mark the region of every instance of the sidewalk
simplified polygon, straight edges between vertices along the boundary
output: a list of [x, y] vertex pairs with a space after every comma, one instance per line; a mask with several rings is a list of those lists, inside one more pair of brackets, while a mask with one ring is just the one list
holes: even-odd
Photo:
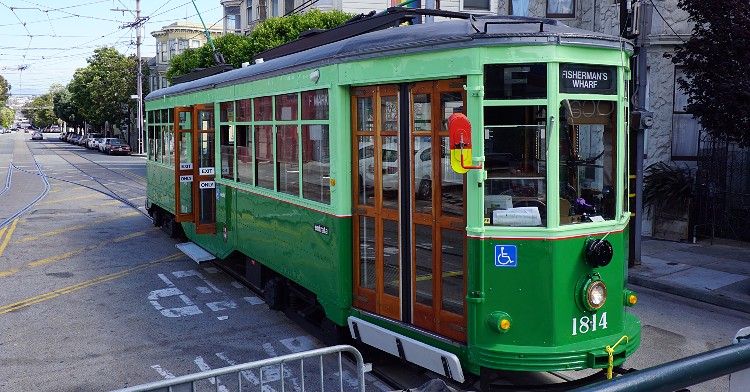
[[643, 238], [641, 245], [641, 264], [629, 268], [629, 283], [635, 285], [662, 291], [736, 310], [750, 313], [750, 243], [718, 239], [714, 239], [713, 244], [707, 239], [694, 244], [658, 240]]

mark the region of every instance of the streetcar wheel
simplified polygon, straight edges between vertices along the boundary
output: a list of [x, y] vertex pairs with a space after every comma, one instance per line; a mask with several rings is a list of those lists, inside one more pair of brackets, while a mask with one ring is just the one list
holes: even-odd
[[154, 227], [159, 227], [163, 224], [162, 220], [163, 220], [162, 214], [160, 210], [156, 209], [153, 214], [152, 218]]
[[268, 306], [270, 310], [282, 310], [284, 307], [284, 286], [282, 280], [277, 278], [273, 278], [266, 282], [263, 292], [265, 301]]

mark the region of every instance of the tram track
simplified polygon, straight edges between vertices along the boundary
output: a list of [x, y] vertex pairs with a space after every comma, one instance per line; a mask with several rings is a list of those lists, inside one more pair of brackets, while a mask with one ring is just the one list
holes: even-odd
[[[4, 186], [0, 193], [0, 198], [12, 197], [14, 172], [18, 172], [39, 177], [42, 183], [42, 190], [33, 200], [18, 207], [8, 216], [1, 218], [0, 225], [0, 231], [28, 211], [46, 197], [51, 188], [50, 180], [58, 181], [82, 187], [102, 194], [112, 199], [120, 202], [135, 210], [146, 218], [151, 220], [150, 216], [137, 205], [119, 193], [123, 192], [105, 184], [103, 177], [91, 175], [79, 164], [57, 151], [53, 151], [46, 142], [43, 147], [65, 161], [69, 165], [96, 183], [98, 186], [91, 186], [78, 181], [70, 180], [47, 174], [45, 169], [37, 160], [37, 154], [24, 141], [16, 140], [7, 173]], [[64, 150], [75, 156], [92, 164], [99, 169], [115, 174], [127, 180], [126, 186], [141, 193], [145, 193], [145, 183], [140, 183], [135, 179], [92, 160], [74, 151]], [[30, 161], [19, 162], [14, 151], [19, 147], [27, 149]], [[34, 170], [28, 170], [22, 166], [34, 164]]]

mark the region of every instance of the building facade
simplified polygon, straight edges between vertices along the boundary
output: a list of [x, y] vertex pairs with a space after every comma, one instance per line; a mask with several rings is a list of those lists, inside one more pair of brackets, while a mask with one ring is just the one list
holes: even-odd
[[[151, 73], [150, 82], [151, 90], [167, 87], [169, 83], [166, 76], [170, 61], [172, 57], [182, 53], [188, 48], [198, 48], [207, 42], [203, 26], [200, 22], [176, 22], [165, 27], [160, 30], [150, 33], [156, 40], [156, 56], [149, 61], [149, 66]], [[222, 26], [212, 28], [208, 28], [212, 38], [213, 39], [223, 34]]]
[[[675, 48], [689, 38], [693, 26], [688, 21], [688, 13], [677, 7], [678, 0], [656, 0], [645, 2], [627, 0], [626, 8], [632, 25], [632, 30], [622, 32], [620, 0], [422, 0], [417, 5], [423, 8], [435, 8], [437, 4], [442, 10], [491, 15], [513, 15], [552, 18], [573, 27], [614, 35], [632, 34], [638, 46], [643, 47], [647, 57], [645, 89], [633, 88], [631, 104], [633, 109], [643, 109], [654, 113], [654, 125], [646, 134], [643, 155], [645, 168], [656, 162], [676, 162], [695, 170], [699, 151], [699, 123], [685, 109], [687, 98], [674, 81], [681, 76], [681, 69], [664, 56], [673, 53]], [[316, 2], [297, 0], [223, 0], [225, 15], [225, 31], [240, 34], [248, 34], [261, 20], [314, 8], [324, 11], [336, 9], [355, 14], [366, 14], [374, 9], [376, 13], [401, 2], [394, 0], [320, 0]], [[652, 214], [646, 214], [643, 218], [643, 235], [652, 235]]]

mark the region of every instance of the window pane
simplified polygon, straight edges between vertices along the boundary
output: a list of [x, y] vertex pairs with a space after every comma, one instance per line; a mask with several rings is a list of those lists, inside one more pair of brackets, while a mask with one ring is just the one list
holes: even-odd
[[299, 177], [298, 144], [297, 125], [278, 126], [276, 135], [277, 139], [276, 144], [277, 149], [278, 175], [278, 191], [284, 193], [296, 196], [299, 196]]
[[381, 99], [381, 123], [383, 131], [396, 131], [398, 124], [398, 101], [396, 96], [382, 96]]
[[431, 116], [431, 99], [430, 94], [415, 94], [413, 97], [413, 122], [412, 126], [414, 131], [429, 131], [432, 129]]
[[302, 120], [327, 120], [329, 115], [328, 90], [323, 89], [319, 90], [302, 92]]
[[442, 268], [442, 309], [449, 312], [460, 315], [464, 315], [464, 302], [465, 296], [464, 280], [463, 245], [464, 237], [463, 232], [455, 230], [442, 229], [441, 234], [442, 254], [441, 252]]
[[367, 97], [365, 98], [357, 98], [357, 131], [362, 132], [373, 132], [373, 97]]
[[234, 102], [221, 102], [220, 105], [220, 122], [227, 122], [234, 121]]
[[509, 4], [510, 4], [510, 10], [509, 15], [520, 16], [529, 16], [529, 0], [511, 0]]
[[615, 102], [588, 100], [565, 100], [560, 107], [560, 198], [560, 207], [561, 225], [615, 219], [615, 196], [619, 189], [616, 179], [616, 129], [614, 123], [617, 111]]
[[464, 175], [458, 173], [453, 170], [450, 163], [450, 146], [449, 137], [443, 137], [440, 139], [441, 145], [441, 158], [439, 167], [441, 179], [441, 212], [442, 216], [456, 217], [460, 217], [464, 216], [464, 202], [463, 187]]
[[575, 9], [575, 0], [547, 0], [547, 17], [554, 16], [573, 17]]
[[358, 136], [358, 182], [359, 186], [357, 191], [359, 195], [358, 201], [359, 205], [374, 206], [374, 194], [373, 190], [374, 184], [374, 136]]
[[197, 122], [198, 120], [198, 130], [210, 130], [214, 129], [214, 112], [212, 108], [207, 110], [199, 110], [197, 115], [198, 117]]
[[247, 122], [251, 121], [250, 114], [250, 100], [248, 99], [241, 100], [235, 101], [236, 109], [237, 113], [236, 114], [236, 122]]
[[297, 112], [298, 104], [297, 106], [298, 97], [297, 93], [293, 93], [289, 94], [284, 94], [275, 96], [275, 108], [276, 112], [275, 119], [278, 121], [293, 121], [298, 119]]
[[494, 64], [485, 66], [485, 99], [510, 99], [533, 98], [545, 98], [547, 95], [547, 77], [546, 64], [523, 64], [509, 65]]
[[490, 8], [490, 4], [489, 0], [464, 0], [464, 6], [463, 8], [467, 10], [489, 10]]
[[397, 137], [393, 136], [386, 136], [382, 138], [382, 147], [380, 152], [376, 151], [381, 157], [381, 172], [379, 173], [381, 180], [383, 208], [398, 209], [398, 185], [399, 173], [398, 156]]
[[220, 144], [221, 162], [221, 177], [227, 179], [234, 180], [234, 130], [232, 125], [220, 125], [220, 138], [221, 146]]
[[374, 218], [365, 216], [359, 216], [359, 242], [360, 246], [359, 253], [359, 261], [360, 265], [359, 276], [359, 287], [375, 290], [376, 286], [375, 244], [375, 223]]
[[250, 126], [244, 125], [237, 125], [236, 130], [237, 138], [236, 142], [237, 148], [237, 181], [249, 184], [253, 184], [252, 140], [252, 136], [250, 133]]
[[399, 226], [398, 221], [384, 220], [383, 221], [383, 281], [384, 293], [394, 296], [399, 296], [400, 278], [399, 257], [398, 228]]
[[274, 190], [274, 159], [272, 126], [268, 125], [262, 125], [260, 126], [255, 126], [255, 145], [256, 149], [255, 153], [256, 165], [256, 186], [262, 187], [268, 189]]
[[214, 168], [214, 134], [210, 133], [199, 133], [198, 136], [199, 149], [198, 156], [199, 161], [198, 163], [200, 168]]
[[320, 202], [330, 204], [330, 173], [329, 130], [328, 125], [304, 125], [302, 128], [302, 134], [303, 196], [306, 199]]
[[416, 272], [416, 302], [431, 307], [433, 306], [433, 291], [434, 279], [432, 247], [433, 242], [432, 233], [432, 226], [419, 225], [415, 225], [415, 230]]
[[253, 98], [254, 112], [254, 121], [271, 121], [272, 119], [273, 104], [272, 103], [272, 97], [267, 97]]
[[546, 192], [546, 111], [544, 106], [513, 106], [509, 107], [485, 107], [485, 167], [488, 176], [485, 185], [485, 224], [500, 226], [546, 226], [547, 207]]

